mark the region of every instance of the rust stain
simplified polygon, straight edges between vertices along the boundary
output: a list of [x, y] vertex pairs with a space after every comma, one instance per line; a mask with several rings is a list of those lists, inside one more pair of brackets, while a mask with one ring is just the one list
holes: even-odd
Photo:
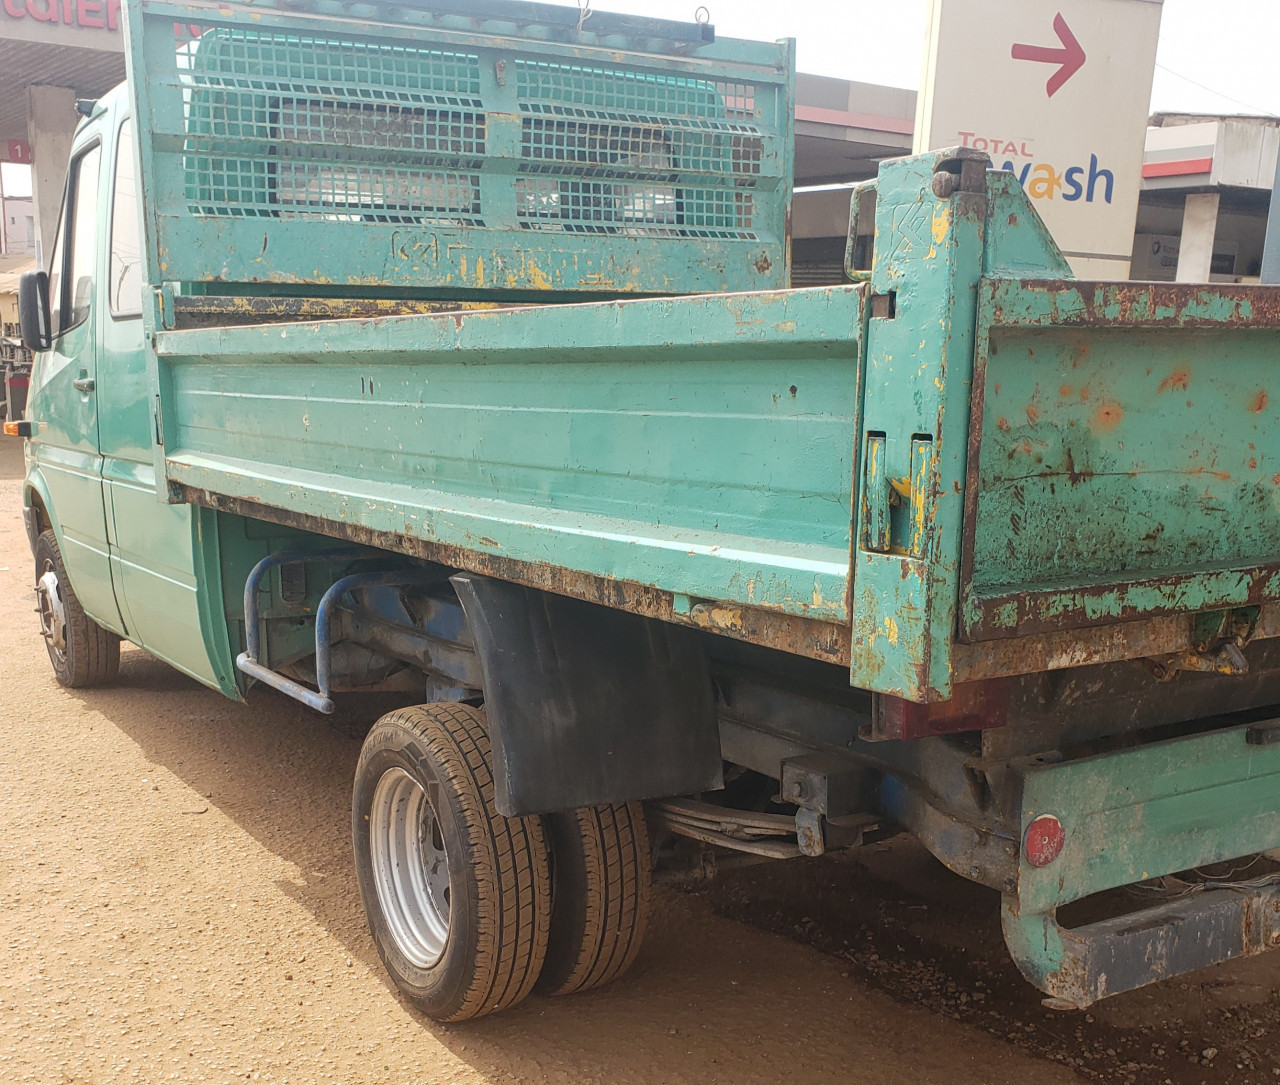
[[1275, 473], [1272, 477], [1272, 481], [1273, 485], [1280, 486], [1280, 473]]
[[[691, 621], [691, 617], [675, 613], [671, 593], [631, 582], [576, 572], [546, 562], [523, 561], [409, 535], [399, 535], [348, 521], [340, 523], [316, 516], [273, 507], [249, 498], [232, 498], [183, 485], [182, 500], [328, 536], [423, 558], [450, 568], [465, 569], [547, 591], [675, 623]], [[741, 613], [716, 631], [726, 636], [849, 667], [851, 657], [852, 630], [848, 623], [833, 623], [749, 606], [723, 608]]]
[[1159, 383], [1157, 391], [1163, 393], [1174, 389], [1185, 392], [1189, 384], [1189, 370], [1181, 366]]
[[1071, 398], [1075, 392], [1070, 385], [1064, 384], [1059, 388], [1059, 394], [1063, 399]]
[[1117, 426], [1124, 416], [1123, 408], [1117, 403], [1113, 402], [1103, 403], [1090, 418], [1090, 428], [1095, 432], [1109, 432]]
[[1090, 393], [1090, 387], [1087, 384], [1080, 389], [1080, 401], [1083, 403], [1088, 400]]
[[1251, 402], [1250, 406], [1250, 410], [1254, 413], [1260, 414], [1267, 407], [1269, 400], [1268, 393], [1264, 390], [1259, 390]]
[[1093, 478], [1094, 472], [1089, 469], [1077, 470], [1071, 448], [1069, 446], [1066, 450], [1066, 471], [1069, 482], [1073, 485], [1077, 485], [1081, 482]]
[[1017, 226], [1019, 221], [1016, 213], [1010, 213], [1007, 221], [1009, 226], [1013, 227]]
[[1002, 432], [1007, 432], [1011, 429], [1010, 424], [1007, 419], [1002, 416], [997, 418], [997, 428]]
[[1036, 424], [1038, 421], [1039, 414], [1038, 410], [1034, 404], [1029, 404], [1026, 409], [1026, 414], [1028, 421], [1032, 424]]
[[1251, 457], [1249, 461], [1249, 466], [1251, 470], [1256, 470], [1258, 465], [1256, 457]]

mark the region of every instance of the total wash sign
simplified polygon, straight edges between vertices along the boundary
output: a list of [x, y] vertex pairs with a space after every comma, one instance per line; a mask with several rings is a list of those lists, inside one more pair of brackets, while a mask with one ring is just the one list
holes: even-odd
[[1115, 182], [1112, 170], [1102, 167], [1096, 154], [1091, 153], [1087, 164], [1073, 165], [1061, 170], [1048, 163], [1034, 161], [1033, 141], [982, 137], [973, 132], [961, 131], [962, 145], [990, 154], [994, 165], [1004, 159], [998, 168], [1014, 173], [1029, 196], [1035, 199], [1061, 199], [1067, 202], [1112, 202]]

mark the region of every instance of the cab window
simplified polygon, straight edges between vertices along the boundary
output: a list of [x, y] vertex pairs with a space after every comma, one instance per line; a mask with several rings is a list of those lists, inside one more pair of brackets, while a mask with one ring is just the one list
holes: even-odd
[[131, 119], [126, 119], [120, 127], [117, 145], [112, 204], [108, 297], [111, 314], [117, 318], [141, 316], [143, 287], [141, 269], [140, 236], [135, 175], [135, 165]]
[[100, 145], [95, 145], [71, 161], [66, 202], [54, 248], [50, 271], [50, 296], [54, 334], [59, 336], [84, 321], [89, 315], [92, 300], [97, 229], [96, 210], [101, 153]]

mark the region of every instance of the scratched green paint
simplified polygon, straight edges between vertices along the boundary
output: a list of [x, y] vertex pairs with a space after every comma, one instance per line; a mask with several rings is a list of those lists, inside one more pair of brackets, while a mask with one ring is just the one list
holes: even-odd
[[[967, 421], [965, 407], [972, 366], [973, 293], [981, 276], [987, 200], [986, 192], [937, 197], [930, 188], [933, 174], [950, 156], [939, 153], [882, 163], [878, 180], [875, 249], [870, 287], [873, 294], [893, 295], [893, 316], [870, 316], [866, 337], [863, 434], [884, 434], [884, 469], [889, 481], [904, 480], [912, 489], [892, 503], [889, 550], [869, 550], [862, 532], [853, 570], [852, 684], [919, 700], [947, 699], [951, 688], [950, 651], [958, 586]], [[911, 470], [915, 436], [932, 441], [932, 462]], [[912, 526], [907, 512], [916, 507], [920, 521]]]
[[[1280, 392], [1274, 373], [1280, 330], [1253, 318], [1251, 299], [1208, 289], [1173, 304], [1170, 288], [1147, 286], [1091, 291], [1087, 300], [1071, 284], [999, 284], [985, 286], [980, 305], [979, 351], [986, 368], [974, 533], [973, 578], [966, 588], [964, 622], [973, 631], [981, 625], [980, 604], [1017, 596], [1018, 605], [987, 622], [988, 631], [1013, 630], [1030, 617], [1050, 621], [1074, 614], [1087, 621], [1170, 610], [1199, 611], [1276, 596], [1271, 576], [1248, 573], [1275, 562], [1280, 531], [1280, 422], [1271, 398]], [[1085, 325], [1083, 312], [1104, 323]]]
[[517, 311], [158, 333], [155, 350], [163, 386], [172, 390], [166, 424], [166, 467], [169, 480], [328, 519], [707, 598], [846, 622], [860, 310], [857, 287], [835, 287], [792, 292], [529, 308]]

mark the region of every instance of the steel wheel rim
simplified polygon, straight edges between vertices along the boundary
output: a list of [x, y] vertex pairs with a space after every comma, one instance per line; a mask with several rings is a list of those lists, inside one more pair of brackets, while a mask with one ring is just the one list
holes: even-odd
[[383, 774], [375, 788], [370, 815], [370, 839], [373, 875], [379, 903], [390, 933], [399, 951], [417, 968], [428, 968], [440, 961], [449, 936], [450, 899], [448, 861], [442, 830], [430, 797], [420, 783], [401, 768], [391, 768]]
[[66, 657], [66, 610], [59, 579], [51, 561], [46, 559], [37, 582], [36, 590], [38, 602], [38, 611], [42, 634], [51, 651], [61, 660]]

